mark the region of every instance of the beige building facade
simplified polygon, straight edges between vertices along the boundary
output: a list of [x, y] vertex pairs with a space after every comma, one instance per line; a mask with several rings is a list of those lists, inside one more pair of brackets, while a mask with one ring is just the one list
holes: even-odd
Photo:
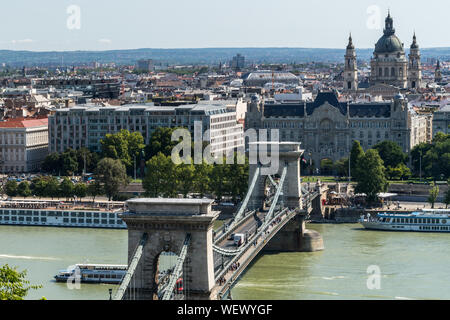
[[12, 174], [34, 172], [39, 171], [42, 163], [48, 153], [48, 120], [46, 119], [40, 119], [20, 120], [16, 119], [4, 122], [0, 122], [0, 172], [6, 174]]
[[265, 129], [278, 129], [280, 141], [286, 141], [301, 142], [301, 148], [305, 150], [304, 157], [313, 161], [315, 167], [319, 167], [322, 160], [329, 159], [334, 162], [343, 158], [348, 157], [354, 140], [358, 140], [366, 151], [377, 143], [387, 140], [395, 142], [401, 147], [404, 152], [409, 152], [416, 144], [426, 141], [426, 133], [427, 117], [416, 114], [403, 96], [399, 94], [391, 101], [362, 103], [340, 102], [336, 92], [319, 92], [314, 102], [306, 102], [298, 104], [266, 104], [255, 97], [249, 104], [246, 120], [246, 128]]

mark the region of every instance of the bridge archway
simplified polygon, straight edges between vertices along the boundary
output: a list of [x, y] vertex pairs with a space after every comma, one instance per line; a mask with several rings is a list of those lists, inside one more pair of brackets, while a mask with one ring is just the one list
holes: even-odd
[[210, 299], [215, 284], [212, 245], [213, 234], [212, 236], [213, 224], [219, 213], [211, 210], [213, 200], [199, 199], [132, 199], [127, 202], [129, 211], [121, 216], [128, 226], [129, 265], [134, 254], [133, 249], [137, 246], [144, 232], [148, 234], [147, 245], [143, 248], [142, 263], [138, 264], [135, 273], [134, 287], [141, 292], [140, 298], [144, 300], [152, 300], [158, 298], [159, 281], [158, 277], [160, 257], [166, 252], [172, 252], [178, 256], [182, 250], [187, 234], [191, 236], [183, 268], [183, 285], [190, 290], [184, 294], [189, 295], [189, 299]]
[[[273, 158], [272, 156], [278, 153], [278, 167], [275, 175], [281, 176], [285, 167], [287, 168], [286, 179], [283, 185], [283, 192], [281, 200], [284, 205], [289, 208], [300, 208], [302, 205], [301, 199], [300, 176], [300, 158], [304, 151], [300, 149], [300, 143], [292, 142], [282, 142], [276, 143], [278, 150], [273, 148], [273, 143], [263, 142], [253, 143], [258, 147], [258, 154], [261, 146], [266, 145], [264, 150], [268, 150], [268, 157]], [[248, 207], [252, 210], [264, 209], [262, 205], [264, 203], [266, 182], [268, 175], [262, 170], [260, 170], [260, 175], [258, 176], [254, 191], [251, 196]], [[272, 163], [265, 165], [258, 163], [250, 163], [249, 170], [249, 185], [251, 185], [254, 174], [258, 168], [267, 168], [271, 167]]]

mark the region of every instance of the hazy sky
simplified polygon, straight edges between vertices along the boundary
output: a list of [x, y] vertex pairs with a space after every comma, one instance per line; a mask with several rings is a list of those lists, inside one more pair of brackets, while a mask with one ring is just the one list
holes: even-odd
[[381, 35], [388, 8], [390, 8], [397, 34], [408, 48], [415, 29], [420, 47], [439, 47], [450, 46], [450, 1], [445, 0], [287, 0], [81, 0], [10, 0], [2, 2], [0, 49], [29, 50], [41, 51], [48, 50], [95, 50], [153, 48], [253, 47], [290, 47], [345, 48], [350, 30], [357, 48], [372, 48]]

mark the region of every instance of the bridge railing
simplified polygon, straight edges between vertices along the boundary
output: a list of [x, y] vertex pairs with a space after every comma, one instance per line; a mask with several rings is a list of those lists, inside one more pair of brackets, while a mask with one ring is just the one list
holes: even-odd
[[[261, 230], [257, 231], [257, 233], [252, 236], [248, 237], [248, 242], [243, 247], [239, 249], [239, 253], [237, 253], [235, 257], [230, 261], [228, 263], [224, 268], [223, 270], [216, 274], [216, 281], [220, 279], [222, 277], [228, 272], [228, 268], [234, 263], [239, 260], [246, 251], [247, 249], [251, 247], [252, 243], [254, 240], [259, 238], [262, 234], [266, 232], [267, 228], [271, 225], [270, 224], [269, 222], [268, 224], [261, 226]], [[272, 222], [276, 220], [279, 216], [288, 211], [288, 209], [286, 208], [276, 215], [271, 221]]]
[[136, 248], [131, 261], [129, 265], [126, 273], [122, 281], [120, 286], [114, 295], [113, 300], [122, 300], [128, 298], [130, 298], [126, 296], [127, 291], [130, 291], [130, 287], [131, 281], [134, 277], [135, 272], [140, 260], [142, 256], [143, 250], [146, 244], [148, 238], [148, 234], [144, 233], [139, 243]]
[[286, 177], [287, 173], [287, 169], [286, 165], [283, 169], [281, 177], [279, 182], [277, 186], [277, 190], [268, 213], [265, 218], [265, 220], [264, 224], [271, 220], [276, 206], [278, 205], [278, 201], [282, 191], [284, 185], [284, 181]]
[[[242, 256], [254, 245], [255, 241], [261, 240], [253, 250], [255, 254], [261, 250], [266, 244], [284, 225], [288, 221], [295, 215], [298, 213], [294, 210], [290, 211], [287, 207], [274, 216], [272, 220], [266, 225], [262, 226], [261, 230], [248, 241], [248, 242], [242, 249], [224, 268], [221, 272], [217, 274], [215, 278], [216, 282], [224, 277], [229, 271], [230, 266], [239, 261]], [[221, 284], [222, 288], [218, 293], [218, 296], [223, 296], [223, 295], [237, 278], [237, 276], [241, 271], [240, 269], [236, 269], [227, 280], [225, 278], [225, 282]], [[272, 223], [283, 216], [285, 215], [281, 222], [277, 224], [272, 228], [271, 227]], [[266, 233], [269, 228], [271, 233], [267, 234]]]

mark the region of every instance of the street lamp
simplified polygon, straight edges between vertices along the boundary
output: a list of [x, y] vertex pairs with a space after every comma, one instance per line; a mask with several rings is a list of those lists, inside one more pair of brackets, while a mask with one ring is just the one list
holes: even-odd
[[348, 163], [348, 176], [349, 186], [351, 182], [351, 167], [350, 156], [349, 154]]
[[136, 182], [136, 155], [134, 155], [134, 179]]
[[421, 162], [423, 161], [421, 161], [422, 157], [422, 150], [420, 150], [420, 183], [422, 179]]
[[309, 152], [310, 164], [310, 174], [312, 177], [312, 154], [313, 153]]

